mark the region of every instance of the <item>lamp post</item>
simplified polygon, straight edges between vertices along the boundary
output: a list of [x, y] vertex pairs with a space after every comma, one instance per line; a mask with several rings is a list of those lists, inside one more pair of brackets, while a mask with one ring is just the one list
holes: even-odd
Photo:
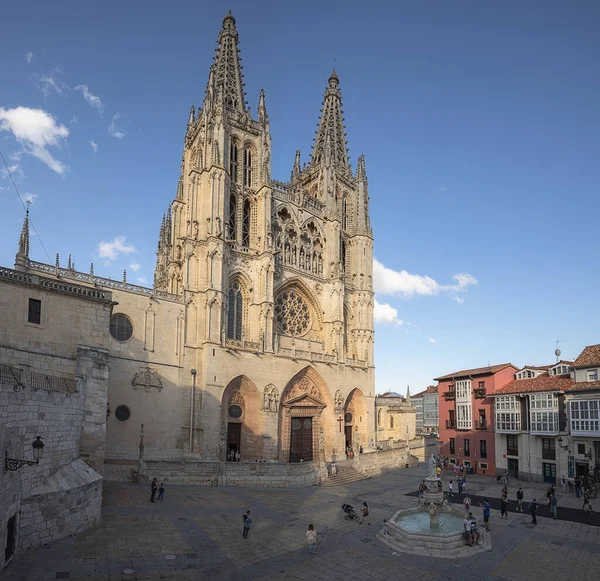
[[196, 381], [197, 371], [194, 367], [190, 372], [192, 376], [192, 386], [190, 408], [190, 424], [189, 447], [189, 452], [192, 453], [194, 452], [194, 429], [195, 407], [195, 401]]
[[34, 461], [12, 458], [8, 457], [8, 450], [5, 454], [5, 471], [15, 471], [24, 466], [33, 466], [38, 465], [43, 453], [44, 444], [40, 436], [36, 436], [36, 440], [32, 444]]

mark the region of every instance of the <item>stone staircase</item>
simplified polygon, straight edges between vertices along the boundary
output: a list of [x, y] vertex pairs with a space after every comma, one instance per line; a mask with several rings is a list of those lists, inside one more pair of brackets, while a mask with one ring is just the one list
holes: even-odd
[[370, 478], [370, 476], [362, 474], [357, 471], [349, 464], [337, 464], [337, 476], [329, 476], [328, 479], [321, 482], [321, 487], [335, 487], [349, 484], [355, 482], [365, 480]]

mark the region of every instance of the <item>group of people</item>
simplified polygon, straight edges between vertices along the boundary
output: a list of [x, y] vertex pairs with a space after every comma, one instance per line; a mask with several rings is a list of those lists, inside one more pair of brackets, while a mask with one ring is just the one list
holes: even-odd
[[228, 453], [227, 458], [229, 462], [240, 462], [241, 457], [239, 451], [233, 450], [235, 449], [231, 448]]
[[562, 475], [561, 482], [561, 486], [563, 494], [567, 492], [567, 487], [569, 493], [575, 493], [577, 498], [583, 498], [583, 505], [582, 510], [591, 514], [594, 512], [591, 501], [596, 497], [596, 491], [593, 477], [589, 475], [587, 476], [570, 476], [566, 478]]
[[160, 483], [160, 486], [158, 486], [157, 478], [156, 477], [151, 480], [151, 502], [154, 503], [156, 502], [155, 497], [158, 491], [158, 501], [163, 501], [164, 497], [165, 488], [163, 483]]

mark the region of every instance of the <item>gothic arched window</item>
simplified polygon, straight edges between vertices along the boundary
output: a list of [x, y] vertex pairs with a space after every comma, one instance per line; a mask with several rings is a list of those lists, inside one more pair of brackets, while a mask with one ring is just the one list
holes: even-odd
[[246, 148], [244, 152], [243, 181], [243, 185], [246, 187], [250, 187], [252, 184], [252, 152], [250, 148]]
[[344, 239], [342, 235], [341, 237], [340, 242], [340, 263], [342, 271], [343, 272], [345, 271], [346, 261], [346, 244]]
[[394, 417], [392, 416], [390, 416], [390, 429], [394, 429]]
[[244, 200], [243, 209], [242, 234], [242, 244], [245, 248], [250, 246], [250, 226], [251, 208], [251, 204], [249, 199]]
[[238, 158], [238, 147], [236, 143], [232, 141], [230, 148], [230, 165], [229, 169], [230, 173], [230, 178], [232, 181], [237, 183]]
[[345, 232], [347, 230], [348, 220], [348, 207], [347, 198], [344, 197], [342, 204], [342, 228]]
[[231, 285], [229, 292], [228, 299], [227, 337], [228, 338], [237, 340], [241, 340], [242, 336], [243, 306], [243, 300], [241, 288], [237, 281]]
[[228, 235], [229, 239], [234, 240], [236, 239], [236, 220], [237, 200], [235, 194], [231, 193], [230, 195], [229, 204], [228, 229]]
[[380, 409], [378, 410], [377, 419], [377, 423], [378, 427], [383, 427], [382, 420], [382, 410]]

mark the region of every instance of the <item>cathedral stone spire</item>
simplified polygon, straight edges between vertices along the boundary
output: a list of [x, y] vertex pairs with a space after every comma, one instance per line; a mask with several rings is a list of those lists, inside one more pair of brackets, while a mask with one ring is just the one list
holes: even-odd
[[261, 89], [259, 94], [258, 115], [258, 121], [262, 124], [268, 122], [268, 117], [266, 109], [265, 96], [264, 89]]
[[358, 159], [356, 178], [358, 181], [365, 182], [367, 181], [365, 163], [365, 158], [363, 154], [361, 154]]
[[301, 153], [300, 149], [297, 149], [295, 154], [295, 158], [293, 167], [291, 175], [291, 182], [294, 182], [297, 177], [300, 173], [301, 171], [301, 167], [300, 163], [301, 159]]
[[339, 168], [345, 171], [349, 171], [348, 151], [346, 145], [346, 137], [342, 107], [341, 92], [339, 88], [339, 79], [334, 69], [328, 81], [328, 86], [325, 91], [323, 106], [311, 158], [311, 167], [322, 163]]
[[213, 64], [210, 71], [207, 88], [207, 97], [206, 108], [210, 109], [215, 99], [223, 102], [226, 109], [244, 113], [248, 107], [245, 97], [241, 60], [239, 56], [238, 37], [235, 19], [229, 10], [223, 21], [223, 26], [218, 38], [218, 46]]
[[18, 249], [15, 262], [15, 269], [18, 270], [26, 269], [29, 265], [29, 249], [30, 245], [29, 230], [29, 204], [28, 204], [19, 240]]

